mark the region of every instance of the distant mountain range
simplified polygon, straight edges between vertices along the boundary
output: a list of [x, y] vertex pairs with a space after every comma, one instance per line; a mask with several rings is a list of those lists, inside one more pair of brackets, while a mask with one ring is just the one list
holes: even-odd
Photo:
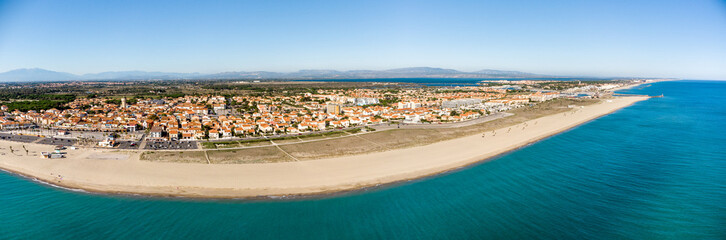
[[514, 71], [504, 71], [487, 69], [474, 72], [464, 72], [452, 69], [424, 67], [416, 67], [412, 68], [402, 68], [386, 70], [354, 70], [348, 71], [326, 70], [302, 70], [295, 72], [268, 72], [264, 71], [244, 72], [224, 72], [213, 74], [187, 73], [159, 72], [133, 71], [105, 72], [90, 74], [77, 75], [69, 73], [52, 71], [38, 68], [13, 70], [8, 72], [0, 73], [0, 82], [27, 82], [50, 81], [97, 80], [161, 80], [184, 79], [282, 79], [293, 80], [298, 79], [302, 80], [315, 79], [358, 79], [381, 78], [516, 78], [549, 77], [545, 75]]

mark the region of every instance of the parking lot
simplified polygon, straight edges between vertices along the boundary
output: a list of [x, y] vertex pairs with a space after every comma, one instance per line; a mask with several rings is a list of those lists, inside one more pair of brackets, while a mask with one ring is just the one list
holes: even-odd
[[170, 149], [168, 150], [179, 149], [197, 149], [197, 142], [195, 141], [148, 141], [144, 149], [157, 150], [163, 150]]
[[[39, 135], [41, 136], [52, 137], [56, 136], [61, 138], [74, 139], [80, 138], [93, 139], [97, 141], [100, 141], [106, 138], [111, 132], [85, 131], [63, 131], [67, 134], [59, 135], [60, 130], [36, 129], [27, 129], [25, 130], [17, 130], [2, 132], [4, 134], [13, 134], [18, 135], [23, 134], [31, 136], [35, 136]], [[117, 139], [126, 141], [139, 140], [143, 136], [143, 132], [132, 132], [128, 133], [115, 133], [118, 134]]]
[[117, 148], [122, 149], [138, 149], [139, 147], [140, 142], [136, 141], [119, 141]]
[[4, 133], [0, 133], [0, 139], [10, 141], [22, 142], [29, 143], [33, 142], [41, 138], [40, 137], [23, 135], [13, 135]]
[[41, 144], [54, 145], [71, 146], [75, 144], [77, 140], [73, 139], [53, 138], [44, 138], [37, 143]]

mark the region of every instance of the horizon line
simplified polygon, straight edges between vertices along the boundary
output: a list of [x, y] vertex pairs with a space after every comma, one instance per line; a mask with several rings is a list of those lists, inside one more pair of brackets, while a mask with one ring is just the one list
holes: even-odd
[[[474, 71], [466, 71], [450, 68], [422, 66], [416, 67], [405, 67], [389, 68], [377, 70], [373, 69], [352, 69], [344, 70], [320, 68], [321, 69], [310, 68], [287, 71], [257, 70], [234, 70], [211, 72], [182, 72], [155, 70], [116, 70], [92, 72], [80, 73], [76, 73], [54, 70], [38, 67], [25, 67], [8, 70], [0, 73], [1, 74], [19, 70], [41, 70], [74, 75], [79, 76], [106, 73], [133, 72], [158, 73], [190, 74], [209, 75], [228, 73], [253, 73], [258, 72], [281, 73], [295, 73], [303, 71], [336, 71], [340, 72], [363, 71], [385, 71], [403, 69], [425, 68], [447, 70], [452, 70], [463, 73], [471, 74], [475, 74], [479, 71], [485, 71], [487, 70], [509, 72], [517, 72], [535, 75], [541, 75], [541, 77], [564, 78], [599, 78], [608, 79], [620, 78], [653, 79], [657, 78], [666, 79], [689, 80], [725, 81], [726, 79], [698, 79], [687, 77], [663, 77], [641, 76], [598, 76], [585, 74], [569, 75], [532, 73], [526, 70], [505, 70], [490, 68], [484, 68]], [[338, 79], [360, 79], [358, 78], [335, 78]], [[122, 80], [120, 79], [98, 79], [101, 80]], [[91, 79], [80, 79], [76, 81], [93, 80]], [[264, 79], [277, 79], [275, 78], [261, 78]], [[368, 79], [376, 79], [374, 78], [365, 78]], [[46, 80], [49, 81], [57, 81], [55, 80]], [[303, 80], [301, 77], [297, 79]], [[425, 77], [417, 77], [420, 78], [427, 78]], [[383, 77], [384, 79], [390, 77]]]

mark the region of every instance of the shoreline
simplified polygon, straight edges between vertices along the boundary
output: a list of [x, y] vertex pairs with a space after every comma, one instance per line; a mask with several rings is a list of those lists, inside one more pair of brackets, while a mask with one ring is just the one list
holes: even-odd
[[[228, 165], [224, 164], [166, 163], [148, 162], [137, 160], [141, 152], [104, 150], [69, 150], [69, 158], [59, 159], [41, 159], [36, 156], [10, 156], [4, 148], [8, 145], [19, 148], [23, 145], [36, 152], [49, 146], [16, 142], [0, 141], [4, 153], [0, 158], [0, 168], [23, 177], [40, 181], [53, 186], [104, 194], [177, 198], [210, 199], [284, 200], [342, 195], [400, 184], [456, 171], [489, 161], [495, 158], [578, 126], [648, 98], [631, 96], [614, 98], [607, 101], [561, 113], [545, 116], [512, 126], [495, 130], [499, 135], [488, 132], [482, 137], [481, 133], [422, 146], [366, 154], [296, 162]], [[129, 154], [128, 159], [114, 160], [93, 158], [105, 154]], [[506, 128], [516, 128], [515, 132], [505, 133]]]

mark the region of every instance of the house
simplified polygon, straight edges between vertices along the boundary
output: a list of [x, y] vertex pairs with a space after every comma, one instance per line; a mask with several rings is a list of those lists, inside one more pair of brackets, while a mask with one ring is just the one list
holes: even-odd
[[211, 129], [210, 131], [209, 129], [209, 138], [212, 139], [217, 139], [221, 136], [220, 135], [219, 131], [215, 129]]
[[173, 140], [178, 140], [179, 136], [179, 133], [177, 129], [170, 129], [168, 133], [169, 135], [169, 140], [175, 141]]
[[405, 115], [404, 122], [405, 123], [416, 123], [420, 122], [420, 116], [415, 114], [408, 114], [410, 115]]
[[233, 136], [232, 134], [232, 130], [230, 129], [223, 129], [222, 132], [222, 137], [229, 138], [227, 137], [231, 137]]
[[240, 127], [236, 128], [234, 130], [235, 135], [242, 135], [246, 133], [247, 131], [244, 129]]
[[162, 138], [162, 128], [158, 126], [153, 126], [150, 132], [150, 138]]
[[200, 129], [200, 130], [195, 131], [193, 138], [196, 139], [203, 139], [205, 135], [205, 131], [204, 131]]
[[299, 132], [297, 128], [291, 127], [287, 127], [286, 130], [287, 133], [297, 133]]
[[273, 130], [273, 129], [270, 125], [266, 124], [260, 124], [259, 126], [258, 124], [258, 129], [263, 132], [267, 133], [268, 132], [272, 132]]
[[482, 115], [477, 112], [467, 112], [462, 114], [461, 115], [462, 120], [467, 120], [477, 118]]
[[246, 131], [250, 130], [254, 130], [254, 125], [250, 124], [242, 124], [241, 127], [242, 130]]
[[311, 122], [315, 125], [312, 126], [320, 130], [325, 129], [326, 127], [325, 121], [318, 121], [316, 122]]
[[191, 133], [182, 133], [182, 138], [180, 139], [185, 140], [194, 140], [194, 135]]
[[349, 119], [349, 124], [352, 125], [357, 125], [362, 124], [362, 120], [360, 118], [356, 117], [353, 117]]
[[135, 122], [133, 123], [128, 123], [125, 125], [125, 129], [130, 132], [133, 132], [137, 130], [137, 126]]

